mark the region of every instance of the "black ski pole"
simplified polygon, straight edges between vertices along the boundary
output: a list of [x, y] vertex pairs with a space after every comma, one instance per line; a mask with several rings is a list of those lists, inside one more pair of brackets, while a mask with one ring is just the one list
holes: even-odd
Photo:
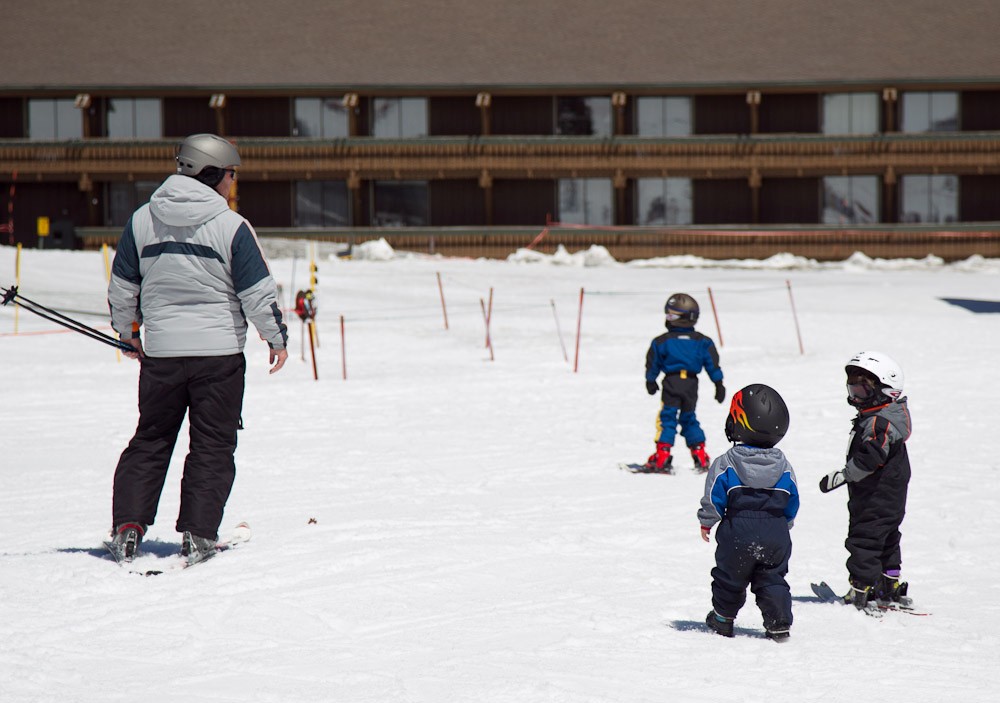
[[133, 353], [137, 350], [133, 346], [53, 310], [20, 295], [16, 286], [4, 290], [4, 294], [0, 305], [6, 305], [14, 300], [26, 310], [53, 322], [85, 336], [113, 347], [122, 351]]

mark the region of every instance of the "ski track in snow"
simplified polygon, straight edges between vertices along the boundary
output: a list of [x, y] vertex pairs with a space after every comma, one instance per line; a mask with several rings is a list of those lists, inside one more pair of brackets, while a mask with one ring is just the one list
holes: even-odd
[[[0, 307], [0, 350], [5, 361], [0, 427], [0, 698], [6, 703], [61, 701], [465, 701], [590, 703], [699, 700], [821, 702], [893, 697], [911, 703], [988, 700], [1000, 643], [1000, 580], [990, 557], [999, 524], [992, 490], [1000, 466], [989, 446], [998, 384], [990, 365], [1000, 346], [1000, 315], [975, 315], [939, 301], [939, 297], [995, 298], [997, 269], [988, 263], [899, 267], [853, 259], [849, 265], [791, 270], [657, 267], [656, 263], [574, 266], [399, 256], [386, 261], [319, 259], [319, 383], [300, 359], [300, 323], [290, 318], [290, 359], [282, 373], [267, 376], [267, 351], [251, 329], [237, 479], [221, 532], [246, 519], [255, 531], [251, 542], [196, 568], [149, 578], [119, 570], [105, 554], [114, 467], [134, 428], [137, 365], [79, 335], [54, 333], [54, 326], [21, 310], [14, 338], [14, 310]], [[802, 498], [789, 579], [795, 601], [792, 640], [782, 647], [762, 638], [761, 619], [750, 593], [731, 641], [704, 629], [714, 548], [700, 540], [695, 512], [704, 486], [683, 450], [676, 452], [676, 476], [634, 475], [618, 470], [619, 461], [642, 461], [651, 452], [658, 401], [643, 389], [643, 361], [650, 340], [662, 330], [662, 303], [671, 292], [689, 291], [703, 306], [699, 329], [720, 342], [705, 289], [712, 287], [724, 339], [720, 351], [728, 394], [753, 381], [777, 387], [791, 408], [791, 430], [781, 445], [797, 472]], [[904, 537], [904, 575], [926, 619], [890, 613], [880, 621], [815, 599], [808, 584], [819, 579], [846, 590], [846, 491], [820, 495], [816, 481], [842, 462], [852, 412], [844, 400], [843, 363], [864, 347], [887, 351], [903, 365], [915, 430], [909, 446], [913, 472]], [[98, 252], [23, 252], [21, 292], [46, 306], [105, 312], [103, 262]], [[141, 568], [159, 568], [175, 559], [181, 544], [173, 528], [186, 439], [184, 427]], [[698, 412], [713, 456], [724, 449], [724, 412], [704, 377]], [[307, 261], [272, 258], [272, 269], [287, 295], [306, 285]], [[489, 359], [480, 304], [493, 286], [493, 363]], [[579, 288], [585, 288], [579, 373], [572, 372]], [[799, 353], [785, 280], [791, 280], [806, 354]], [[348, 381], [341, 381], [340, 314], [346, 318]], [[435, 273], [442, 273], [450, 329], [445, 331]], [[570, 361], [563, 360], [550, 300], [554, 300]], [[13, 250], [0, 246], [0, 271], [14, 271]], [[80, 318], [99, 327], [105, 317]]]

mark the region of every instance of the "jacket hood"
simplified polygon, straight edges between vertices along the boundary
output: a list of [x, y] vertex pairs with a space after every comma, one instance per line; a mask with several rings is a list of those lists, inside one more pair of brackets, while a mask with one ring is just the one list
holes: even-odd
[[858, 414], [864, 416], [873, 414], [877, 414], [885, 418], [898, 431], [905, 441], [910, 437], [912, 431], [911, 418], [908, 409], [906, 396], [897, 400], [878, 407], [863, 411]]
[[183, 227], [191, 227], [200, 225], [213, 219], [223, 212], [229, 209], [228, 202], [215, 190], [189, 176], [176, 174], [169, 176], [152, 195], [150, 201], [150, 212], [157, 219], [170, 226]]
[[741, 444], [736, 444], [726, 454], [741, 480], [748, 486], [752, 488], [771, 488], [785, 471], [790, 470], [790, 465], [782, 451], [776, 448], [759, 448]]

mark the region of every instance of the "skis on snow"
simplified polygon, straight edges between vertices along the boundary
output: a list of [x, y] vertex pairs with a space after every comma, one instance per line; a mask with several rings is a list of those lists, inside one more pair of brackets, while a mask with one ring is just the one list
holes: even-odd
[[[859, 610], [870, 617], [881, 618], [884, 613], [891, 612], [903, 613], [916, 616], [930, 616], [929, 612], [918, 612], [911, 606], [905, 606], [892, 602], [881, 602], [876, 600], [869, 603], [867, 607]], [[820, 582], [811, 584], [812, 592], [824, 603], [838, 603], [842, 605], [853, 605], [845, 602], [844, 598], [836, 593], [824, 580]]]
[[210, 557], [201, 559], [197, 561], [190, 561], [187, 557], [180, 555], [167, 558], [164, 568], [152, 569], [144, 569], [134, 562], [120, 562], [118, 565], [132, 573], [148, 576], [154, 576], [173, 571], [183, 570], [204, 562], [221, 553], [236, 548], [250, 540], [252, 534], [249, 524], [244, 521], [235, 526], [228, 536], [217, 543], [215, 547], [215, 554]]

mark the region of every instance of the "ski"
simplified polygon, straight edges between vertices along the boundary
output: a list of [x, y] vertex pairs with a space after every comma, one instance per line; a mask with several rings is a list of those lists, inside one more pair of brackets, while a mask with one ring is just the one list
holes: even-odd
[[[887, 612], [897, 612], [915, 616], [926, 617], [931, 613], [915, 611], [911, 606], [905, 606], [895, 603], [886, 603], [876, 601], [868, 604], [868, 607], [860, 611], [872, 617], [878, 618]], [[850, 604], [845, 602], [843, 597], [837, 594], [824, 580], [818, 583], [811, 583], [811, 588], [814, 594], [824, 603], [838, 603], [845, 606]]]
[[658, 469], [649, 467], [645, 464], [620, 462], [618, 464], [618, 468], [631, 473], [642, 474], [655, 474], [674, 475], [673, 467], [669, 465], [663, 469]]
[[[218, 542], [215, 547], [216, 555], [235, 548], [249, 541], [252, 535], [248, 522], [240, 522], [232, 531], [227, 538]], [[132, 573], [139, 573], [145, 576], [153, 576], [160, 575], [169, 571], [184, 570], [208, 561], [213, 557], [206, 558], [191, 563], [186, 557], [179, 555], [179, 561], [169, 568], [160, 570], [154, 569], [142, 571], [136, 571]]]

